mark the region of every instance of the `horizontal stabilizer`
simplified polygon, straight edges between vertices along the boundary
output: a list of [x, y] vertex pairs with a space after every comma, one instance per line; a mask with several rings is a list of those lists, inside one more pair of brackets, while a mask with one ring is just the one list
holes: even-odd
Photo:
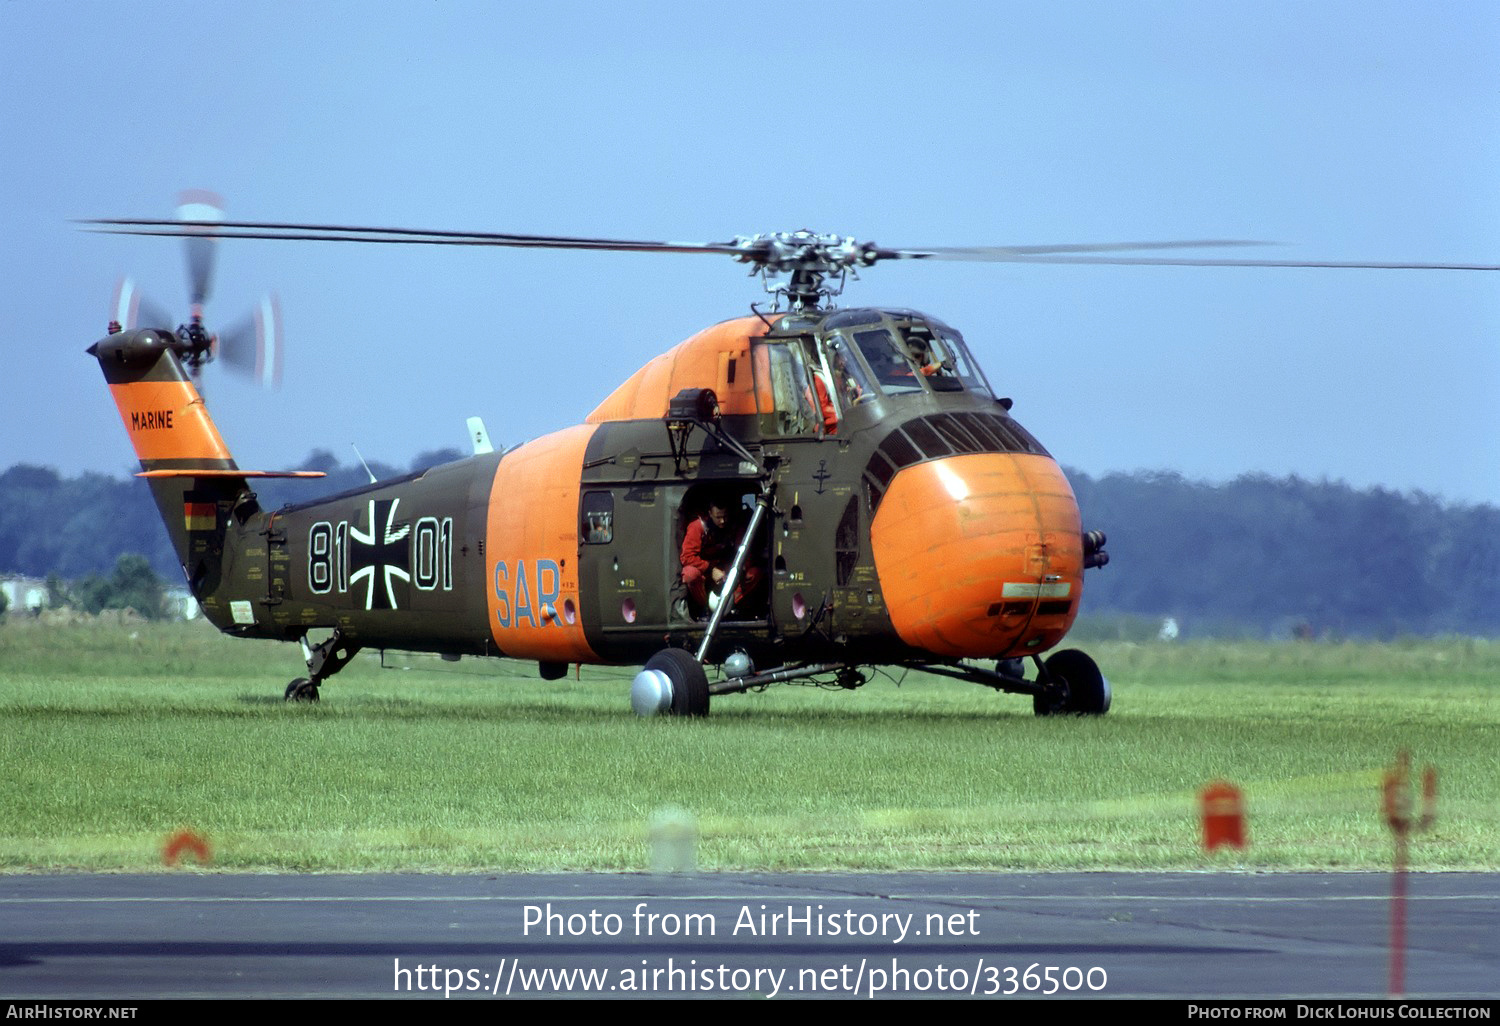
[[249, 471], [234, 469], [158, 469], [139, 472], [134, 476], [144, 478], [174, 478], [178, 477], [221, 478], [321, 478], [326, 476], [325, 472], [313, 471]]

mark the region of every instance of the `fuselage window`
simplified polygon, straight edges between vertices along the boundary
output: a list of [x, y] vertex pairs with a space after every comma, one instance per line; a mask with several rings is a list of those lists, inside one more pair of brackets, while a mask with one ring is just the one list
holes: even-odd
[[583, 499], [583, 525], [584, 541], [588, 544], [606, 544], [612, 542], [613, 497], [610, 492], [595, 492], [585, 492]]

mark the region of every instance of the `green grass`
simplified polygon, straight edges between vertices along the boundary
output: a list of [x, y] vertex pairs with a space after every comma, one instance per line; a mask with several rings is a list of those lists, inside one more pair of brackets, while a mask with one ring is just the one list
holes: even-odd
[[[1490, 869], [1500, 865], [1499, 644], [1467, 640], [1383, 645], [1103, 643], [1089, 646], [1115, 685], [1115, 709], [1105, 718], [1034, 719], [1028, 699], [916, 674], [842, 694], [791, 685], [717, 700], [707, 721], [639, 720], [628, 711], [630, 669], [583, 667], [580, 680], [540, 682], [532, 664], [392, 655], [393, 671], [363, 656], [326, 686], [320, 706], [283, 704], [280, 690], [302, 667], [296, 646], [224, 639], [202, 624], [50, 627], [17, 621], [0, 626], [0, 765], [7, 794], [0, 812], [0, 871], [159, 869], [164, 839], [185, 827], [209, 838], [217, 870], [644, 870], [648, 860], [647, 823], [655, 809], [677, 805], [698, 818], [700, 866], [709, 869], [1375, 869], [1390, 866], [1392, 838], [1380, 815], [1380, 775], [1402, 747], [1440, 770], [1438, 821], [1411, 846], [1416, 869]], [[1250, 848], [1209, 856], [1201, 850], [1196, 794], [1218, 776], [1243, 787], [1249, 811]]]

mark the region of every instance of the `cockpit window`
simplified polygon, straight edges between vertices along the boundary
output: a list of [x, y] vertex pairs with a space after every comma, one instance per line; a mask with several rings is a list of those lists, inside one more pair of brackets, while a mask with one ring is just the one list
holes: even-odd
[[822, 414], [815, 409], [813, 388], [804, 363], [802, 345], [794, 343], [759, 341], [755, 343], [756, 357], [754, 364], [758, 375], [764, 375], [764, 382], [770, 386], [771, 409], [761, 409], [762, 431], [776, 435], [796, 435], [817, 434], [822, 424]]
[[851, 351], [844, 340], [836, 338], [829, 343], [827, 357], [833, 385], [833, 391], [840, 409], [844, 411], [875, 398], [880, 393], [863, 365]]
[[951, 328], [934, 325], [935, 342], [947, 355], [952, 371], [968, 390], [993, 397], [993, 393], [977, 364], [970, 354], [960, 334]]
[[[993, 398], [994, 394], [959, 332], [937, 321], [918, 317], [866, 328], [850, 326], [828, 336], [829, 369], [841, 384], [846, 380], [863, 395], [870, 396], [883, 392], [888, 395], [917, 394], [929, 390], [935, 392], [970, 392]], [[841, 409], [851, 405], [848, 391], [839, 393]], [[835, 356], [841, 362], [835, 368]]]
[[903, 339], [907, 354], [933, 391], [962, 391], [963, 387], [950, 346], [923, 323], [913, 323], [903, 330]]
[[923, 391], [916, 370], [903, 353], [903, 348], [889, 330], [883, 328], [876, 330], [854, 332], [854, 339], [879, 384], [888, 395], [896, 395]]

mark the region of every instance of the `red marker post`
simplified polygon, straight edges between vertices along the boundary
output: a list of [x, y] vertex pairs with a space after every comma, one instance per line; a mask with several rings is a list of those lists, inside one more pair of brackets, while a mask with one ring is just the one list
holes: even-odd
[[1241, 850], [1247, 847], [1243, 793], [1233, 784], [1224, 780], [1215, 780], [1206, 786], [1200, 794], [1200, 801], [1205, 851], [1212, 852], [1220, 846], [1228, 846]]
[[1404, 972], [1407, 883], [1406, 876], [1409, 851], [1409, 839], [1411, 832], [1428, 830], [1435, 818], [1436, 788], [1436, 772], [1433, 766], [1425, 767], [1423, 773], [1423, 799], [1421, 816], [1414, 821], [1412, 817], [1413, 804], [1410, 786], [1410, 755], [1405, 749], [1398, 753], [1396, 766], [1386, 771], [1384, 782], [1384, 811], [1387, 822], [1395, 837], [1395, 862], [1393, 875], [1390, 936], [1389, 994], [1394, 997], [1404, 992]]
[[163, 849], [163, 863], [169, 867], [175, 867], [184, 853], [192, 855], [200, 865], [207, 865], [211, 860], [211, 850], [206, 840], [200, 835], [190, 830], [182, 830], [169, 837]]

